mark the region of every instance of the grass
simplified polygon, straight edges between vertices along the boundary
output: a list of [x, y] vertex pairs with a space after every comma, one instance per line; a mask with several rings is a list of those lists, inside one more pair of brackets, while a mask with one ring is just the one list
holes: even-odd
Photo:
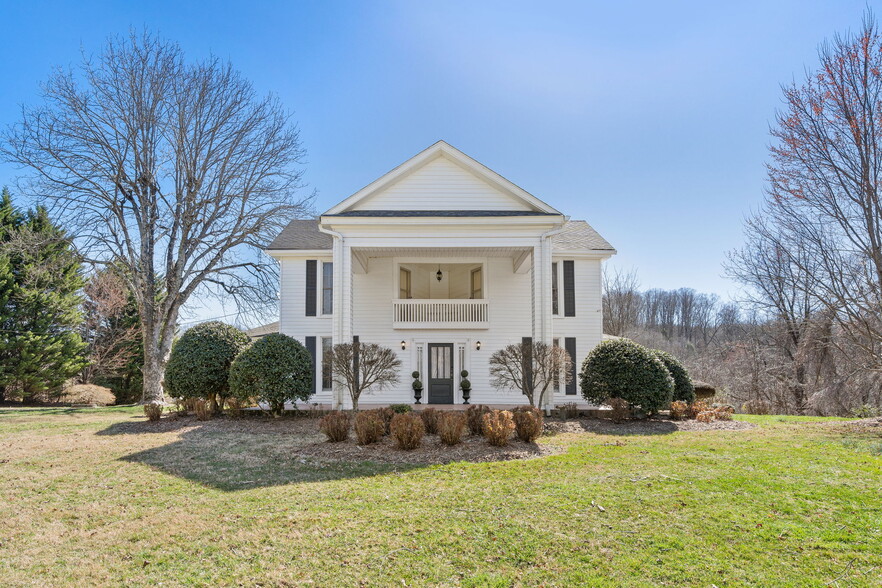
[[882, 583], [882, 438], [843, 431], [837, 423], [790, 417], [743, 417], [759, 426], [749, 431], [678, 432], [664, 435], [605, 436], [587, 433], [540, 439], [567, 446], [565, 454], [527, 461], [398, 468], [365, 463], [324, 466], [303, 462], [294, 455], [297, 445], [315, 440], [286, 434], [285, 421], [268, 423], [265, 433], [236, 432], [234, 423], [220, 422], [146, 432], [138, 408], [0, 410], [0, 576], [4, 585], [125, 585], [508, 586], [712, 586], [868, 586]]

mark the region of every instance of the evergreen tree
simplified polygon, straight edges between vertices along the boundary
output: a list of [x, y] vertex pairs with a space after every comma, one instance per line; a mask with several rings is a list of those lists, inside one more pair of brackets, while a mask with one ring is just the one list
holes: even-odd
[[84, 344], [76, 329], [81, 321], [80, 308], [83, 283], [80, 260], [63, 231], [52, 223], [45, 209], [40, 207], [23, 214], [14, 206], [8, 192], [4, 189], [0, 202], [0, 315], [0, 387], [6, 399], [15, 396], [27, 401], [57, 392], [63, 383], [85, 366]]

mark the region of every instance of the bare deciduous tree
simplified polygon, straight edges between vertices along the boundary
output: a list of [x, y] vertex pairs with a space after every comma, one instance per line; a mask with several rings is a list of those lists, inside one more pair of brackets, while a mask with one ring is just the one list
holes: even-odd
[[129, 291], [124, 281], [112, 270], [105, 270], [92, 275], [84, 288], [82, 338], [87, 344], [87, 358], [89, 363], [80, 374], [81, 383], [88, 384], [93, 383], [97, 375], [109, 376], [115, 375], [126, 367], [136, 354], [135, 343], [140, 335], [138, 327], [125, 319], [129, 301]]
[[303, 155], [297, 129], [275, 97], [258, 97], [252, 85], [228, 64], [216, 58], [188, 64], [179, 46], [144, 33], [110, 40], [98, 59], [84, 58], [78, 72], [57, 70], [44, 87], [44, 105], [23, 110], [22, 122], [6, 130], [2, 153], [6, 159], [34, 170], [28, 192], [51, 203], [54, 214], [70, 229], [83, 256], [95, 265], [118, 265], [138, 304], [144, 343], [144, 402], [163, 402], [162, 377], [182, 306], [195, 295], [230, 296], [241, 309], [265, 307], [275, 297], [276, 265], [258, 251], [293, 217], [306, 212], [310, 200], [295, 197], [302, 173], [298, 168]]
[[882, 204], [879, 191], [882, 180], [882, 44], [874, 17], [868, 13], [861, 30], [854, 35], [836, 36], [819, 50], [820, 67], [800, 85], [794, 84], [784, 88], [785, 109], [779, 113], [771, 135], [778, 141], [771, 147], [768, 196], [764, 210], [776, 227], [770, 234], [780, 252], [788, 257], [788, 262], [812, 278], [804, 282], [808, 293], [830, 313], [859, 366], [865, 369], [882, 369]]
[[381, 390], [399, 382], [398, 370], [402, 364], [393, 350], [373, 343], [367, 344], [359, 342], [357, 343], [346, 343], [334, 345], [330, 354], [330, 361], [333, 381], [339, 385], [346, 388], [352, 401], [353, 409], [357, 411], [359, 399], [364, 392], [372, 390]]
[[638, 323], [641, 304], [639, 288], [639, 282], [636, 271], [632, 270], [627, 272], [620, 270], [607, 268], [603, 274], [603, 313], [604, 333], [616, 336], [625, 336]]
[[557, 381], [564, 387], [572, 381], [572, 359], [565, 349], [541, 342], [511, 344], [493, 353], [489, 359], [491, 383], [495, 388], [520, 390], [526, 395], [531, 406], [543, 407], [548, 389]]

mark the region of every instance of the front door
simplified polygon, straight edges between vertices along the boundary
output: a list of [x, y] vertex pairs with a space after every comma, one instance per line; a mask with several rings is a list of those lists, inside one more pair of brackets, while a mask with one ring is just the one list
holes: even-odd
[[434, 344], [430, 343], [428, 347], [429, 359], [428, 404], [453, 404], [454, 398], [453, 355], [453, 344]]

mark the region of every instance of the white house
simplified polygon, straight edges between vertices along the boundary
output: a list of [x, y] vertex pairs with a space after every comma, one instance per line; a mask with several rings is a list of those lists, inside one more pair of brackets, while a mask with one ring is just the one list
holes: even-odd
[[[279, 331], [303, 342], [315, 359], [315, 401], [345, 408], [350, 405], [347, 392], [334, 384], [322, 356], [334, 343], [357, 340], [393, 348], [402, 360], [400, 383], [392, 389], [374, 391], [362, 397], [361, 404], [414, 403], [410, 373], [418, 371], [425, 386], [421, 402], [432, 404], [461, 404], [460, 371], [470, 371], [471, 404], [524, 404], [522, 391], [491, 388], [488, 359], [495, 350], [528, 338], [566, 347], [578, 367], [588, 352], [602, 339], [601, 263], [616, 252], [586, 221], [574, 220], [441, 140], [314, 219], [292, 221], [266, 249], [279, 262], [281, 270]], [[579, 399], [577, 381], [557, 388], [548, 405]]]

